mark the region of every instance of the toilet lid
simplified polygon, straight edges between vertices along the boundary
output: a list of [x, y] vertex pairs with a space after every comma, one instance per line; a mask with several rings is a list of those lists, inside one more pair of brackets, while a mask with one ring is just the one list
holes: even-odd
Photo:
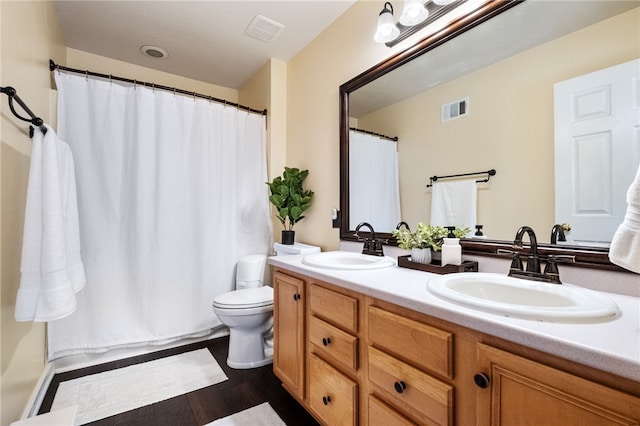
[[273, 304], [273, 288], [269, 286], [264, 286], [262, 287], [245, 289], [228, 292], [218, 296], [214, 299], [213, 304], [214, 306], [219, 307], [247, 308], [258, 307]]

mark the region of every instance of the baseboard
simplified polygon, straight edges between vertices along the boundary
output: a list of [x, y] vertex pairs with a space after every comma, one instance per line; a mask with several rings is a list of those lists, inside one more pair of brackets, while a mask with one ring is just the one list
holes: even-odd
[[37, 415], [53, 377], [55, 373], [52, 362], [48, 362], [45, 367], [24, 409], [21, 419], [25, 419]]

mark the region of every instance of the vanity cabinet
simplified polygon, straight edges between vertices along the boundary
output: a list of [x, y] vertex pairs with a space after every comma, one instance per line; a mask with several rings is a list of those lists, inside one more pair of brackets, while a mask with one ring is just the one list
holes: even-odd
[[478, 418], [477, 425], [501, 425], [534, 426], [546, 424], [570, 425], [638, 425], [640, 421], [640, 399], [539, 363], [487, 345], [478, 344], [478, 364], [481, 372], [474, 378], [479, 385], [477, 410]]
[[276, 271], [273, 276], [274, 290], [274, 351], [273, 368], [276, 375], [291, 394], [299, 400], [304, 400], [305, 354], [305, 280]]
[[328, 426], [341, 425], [401, 426], [406, 425], [518, 425], [640, 425], [640, 383], [592, 368], [420, 312], [277, 267], [274, 273], [275, 314], [274, 371], [288, 391], [321, 423]]
[[364, 297], [347, 291], [342, 292], [334, 286], [295, 274], [276, 269], [274, 273], [274, 325], [275, 329], [274, 344], [274, 372], [289, 392], [322, 424], [333, 426], [349, 425], [354, 426], [362, 423], [364, 414], [359, 411], [363, 408], [361, 388], [363, 371], [361, 365], [360, 324], [363, 313], [360, 308]]

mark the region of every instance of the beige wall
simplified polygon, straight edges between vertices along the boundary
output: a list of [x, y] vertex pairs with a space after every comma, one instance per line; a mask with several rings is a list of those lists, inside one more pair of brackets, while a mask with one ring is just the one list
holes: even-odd
[[238, 102], [239, 94], [237, 90], [200, 81], [132, 64], [70, 48], [66, 48], [67, 62], [67, 66], [73, 68], [92, 71], [104, 74], [109, 74], [136, 80], [149, 82], [170, 87], [174, 87], [188, 91], [193, 91], [233, 102]]
[[[2, 208], [0, 212], [1, 260], [0, 357], [1, 372], [0, 409], [0, 424], [5, 425], [20, 417], [35, 384], [43, 371], [45, 363], [45, 326], [41, 323], [17, 323], [13, 318], [16, 294], [19, 282], [20, 257], [25, 198], [31, 145], [27, 132], [28, 124], [15, 119], [9, 109], [6, 95], [2, 95], [0, 109], [1, 169], [0, 184]], [[2, 1], [0, 5], [1, 15], [1, 85], [14, 87], [20, 97], [32, 111], [46, 121], [51, 120], [50, 97], [50, 74], [48, 68], [49, 57], [64, 64], [65, 60], [64, 42], [53, 3], [49, 2], [16, 2]]]
[[[268, 109], [267, 122], [267, 159], [269, 180], [281, 174], [285, 165], [286, 151], [286, 91], [287, 65], [282, 61], [271, 59], [240, 89], [240, 103], [255, 108], [264, 108]], [[275, 241], [279, 241], [279, 237], [282, 227], [279, 221], [272, 214], [272, 225], [275, 237]]]
[[307, 187], [315, 192], [314, 202], [305, 219], [296, 225], [296, 240], [321, 246], [324, 251], [338, 248], [339, 230], [331, 227], [331, 209], [339, 206], [339, 86], [402, 48], [402, 44], [392, 49], [373, 41], [377, 16], [383, 3], [360, 0], [350, 8], [331, 26], [304, 49], [288, 64], [287, 111], [287, 152], [286, 161], [288, 166], [309, 169], [310, 173], [305, 183]]
[[[424, 187], [432, 175], [446, 175], [494, 168], [499, 172], [489, 185], [478, 185], [478, 223], [484, 225], [484, 234], [492, 238], [511, 239], [519, 226], [526, 224], [537, 230], [550, 230], [554, 223], [554, 162], [553, 83], [625, 62], [640, 57], [640, 9], [630, 11], [489, 66], [359, 119], [360, 128], [400, 137], [398, 147], [403, 220], [411, 224], [430, 221], [431, 191]], [[440, 119], [440, 105], [469, 96], [469, 116], [443, 123]]]

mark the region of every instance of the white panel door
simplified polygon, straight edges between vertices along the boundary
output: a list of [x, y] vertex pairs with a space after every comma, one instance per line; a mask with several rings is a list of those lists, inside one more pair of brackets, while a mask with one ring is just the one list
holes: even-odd
[[599, 246], [608, 246], [617, 227], [623, 220], [626, 209], [626, 192], [634, 178], [640, 162], [640, 60], [639, 59], [554, 84], [555, 110], [555, 223], [569, 223], [572, 229], [568, 236], [570, 242], [580, 245]]

